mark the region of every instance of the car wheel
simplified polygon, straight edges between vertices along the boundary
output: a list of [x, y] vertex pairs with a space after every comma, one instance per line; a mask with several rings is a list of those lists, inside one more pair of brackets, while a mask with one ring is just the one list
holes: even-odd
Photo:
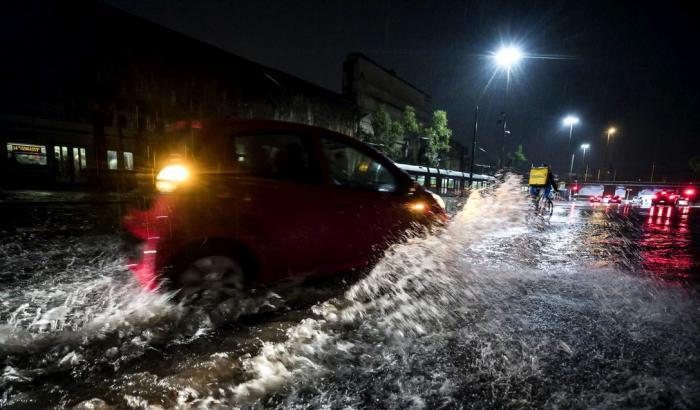
[[186, 264], [180, 272], [172, 278], [172, 285], [177, 291], [176, 298], [185, 304], [208, 305], [214, 305], [228, 299], [242, 296], [245, 288], [246, 280], [245, 272], [239, 263], [233, 257], [215, 254], [198, 257]]

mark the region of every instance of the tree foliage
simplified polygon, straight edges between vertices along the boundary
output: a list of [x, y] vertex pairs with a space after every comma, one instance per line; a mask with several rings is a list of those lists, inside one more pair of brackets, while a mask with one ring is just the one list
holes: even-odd
[[447, 115], [445, 111], [441, 110], [437, 110], [433, 112], [430, 122], [424, 129], [424, 133], [427, 138], [426, 156], [430, 165], [437, 166], [441, 157], [448, 153], [450, 149], [450, 140], [452, 135], [452, 131], [448, 126]]
[[367, 142], [377, 145], [379, 149], [392, 158], [396, 158], [401, 152], [401, 145], [404, 135], [404, 131], [401, 123], [393, 120], [384, 106], [380, 106], [371, 116], [371, 120], [373, 131], [373, 135], [368, 138]]
[[410, 135], [418, 135], [422, 133], [422, 126], [417, 119], [416, 115], [415, 108], [411, 106], [405, 106], [403, 114], [401, 121], [402, 125], [406, 133]]
[[522, 144], [519, 144], [516, 151], [507, 153], [506, 158], [508, 165], [516, 167], [524, 163], [527, 163], [527, 158], [524, 154]]
[[399, 160], [410, 160], [410, 158], [403, 158], [403, 148], [411, 146], [423, 146], [424, 152], [424, 158], [412, 157], [419, 162], [426, 162], [430, 165], [437, 166], [440, 158], [449, 151], [452, 131], [448, 126], [446, 111], [436, 110], [427, 125], [422, 124], [417, 118], [415, 108], [411, 106], [406, 106], [400, 118], [396, 120], [392, 119], [385, 106], [380, 106], [371, 116], [373, 134], [367, 138], [367, 142], [375, 145], [392, 159]]

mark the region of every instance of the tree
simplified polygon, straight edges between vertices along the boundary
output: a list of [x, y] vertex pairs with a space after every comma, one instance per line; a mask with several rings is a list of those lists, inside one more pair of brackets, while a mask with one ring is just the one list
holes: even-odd
[[416, 115], [415, 108], [411, 106], [405, 106], [404, 111], [401, 121], [404, 131], [410, 136], [416, 136], [422, 133], [422, 126], [417, 119]]
[[373, 133], [366, 141], [375, 145], [387, 155], [392, 158], [396, 158], [401, 152], [401, 144], [404, 133], [403, 128], [400, 122], [392, 120], [390, 115], [384, 106], [380, 106], [371, 116], [371, 120]]
[[[435, 110], [427, 127], [418, 121], [415, 108], [411, 106], [406, 106], [402, 115], [398, 120], [393, 120], [385, 107], [380, 105], [378, 109], [371, 115], [373, 133], [366, 141], [376, 146], [386, 154], [393, 159], [411, 162], [426, 162], [430, 165], [437, 166], [440, 157], [449, 152], [452, 130], [448, 127], [446, 111]], [[420, 146], [425, 150], [424, 155], [418, 153]], [[403, 148], [409, 152], [408, 156], [404, 159]], [[420, 143], [422, 136], [425, 144]], [[423, 155], [425, 159], [419, 157]]]
[[429, 125], [424, 129], [424, 133], [427, 138], [426, 156], [429, 163], [429, 165], [437, 166], [439, 162], [439, 159], [449, 152], [450, 148], [450, 140], [452, 135], [452, 131], [448, 126], [447, 115], [445, 111], [441, 110], [437, 110], [433, 112]]
[[520, 144], [515, 152], [507, 153], [506, 158], [508, 165], [516, 167], [521, 164], [526, 163], [528, 161], [523, 151], [522, 144]]

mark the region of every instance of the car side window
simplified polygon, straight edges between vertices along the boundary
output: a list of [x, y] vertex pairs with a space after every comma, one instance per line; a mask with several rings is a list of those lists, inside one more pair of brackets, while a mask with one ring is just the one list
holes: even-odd
[[352, 146], [334, 140], [322, 138], [321, 141], [323, 152], [327, 162], [332, 183], [338, 186], [382, 192], [395, 192], [397, 188], [397, 182], [394, 175], [376, 159]]
[[286, 180], [298, 182], [318, 182], [318, 176], [315, 172], [309, 157], [307, 146], [301, 136], [281, 133], [274, 134], [235, 135], [234, 139], [236, 168], [239, 173], [264, 178]]

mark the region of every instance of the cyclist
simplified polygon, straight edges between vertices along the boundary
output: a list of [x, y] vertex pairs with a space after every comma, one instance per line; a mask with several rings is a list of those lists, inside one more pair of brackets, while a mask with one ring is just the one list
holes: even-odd
[[[530, 194], [536, 204], [538, 202], [544, 188], [544, 197], [549, 198], [552, 191], [558, 192], [557, 183], [551, 170], [547, 164], [542, 164], [540, 167], [531, 169], [530, 182]], [[539, 177], [542, 177], [546, 173], [543, 185]]]

